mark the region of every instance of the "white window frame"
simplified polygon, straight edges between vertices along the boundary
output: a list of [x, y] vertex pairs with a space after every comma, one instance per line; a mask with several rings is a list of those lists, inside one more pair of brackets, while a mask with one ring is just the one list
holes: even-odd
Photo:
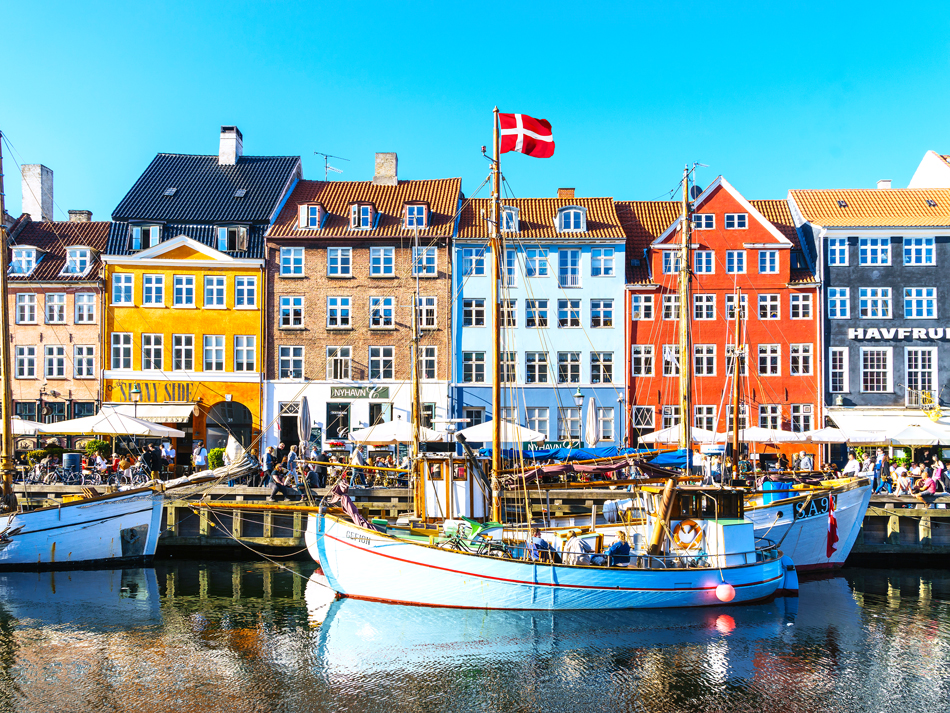
[[548, 277], [550, 272], [548, 261], [549, 252], [547, 248], [525, 248], [525, 277]]
[[517, 382], [517, 352], [513, 351], [502, 351], [499, 355], [499, 361], [500, 383], [513, 383]]
[[437, 365], [437, 346], [421, 346], [419, 349], [419, 370], [420, 378], [424, 380], [433, 380], [438, 378]]
[[304, 379], [304, 365], [305, 347], [300, 345], [282, 345], [278, 347], [278, 378], [283, 380], [286, 379]]
[[352, 305], [350, 296], [344, 296], [335, 295], [327, 297], [327, 308], [326, 329], [352, 329]]
[[859, 266], [889, 266], [891, 263], [891, 249], [889, 237], [861, 237], [859, 240]]
[[680, 362], [681, 356], [679, 344], [664, 344], [662, 347], [662, 375], [665, 377], [678, 377], [680, 374]]
[[693, 410], [694, 410], [693, 421], [694, 428], [701, 428], [715, 432], [717, 428], [716, 414], [717, 406], [713, 405], [694, 405]]
[[591, 328], [596, 329], [600, 329], [613, 328], [613, 299], [591, 299], [590, 304]]
[[[781, 302], [779, 294], [772, 293], [758, 294], [758, 309], [757, 313], [758, 319], [766, 321], [781, 320]], [[765, 315], [763, 317], [763, 307]]]
[[590, 351], [590, 363], [591, 383], [596, 384], [607, 384], [614, 383], [614, 363], [612, 351]]
[[681, 423], [681, 410], [679, 405], [665, 405], [661, 407], [662, 417], [662, 425], [663, 429], [674, 427]]
[[846, 287], [828, 287], [828, 319], [850, 319], [850, 288]]
[[530, 384], [534, 384], [549, 383], [550, 367], [548, 352], [544, 351], [529, 351], [525, 353], [525, 383]]
[[791, 404], [790, 408], [791, 414], [791, 428], [792, 432], [806, 432], [812, 430], [814, 426], [814, 420], [815, 410], [813, 404]]
[[777, 404], [759, 404], [759, 427], [763, 428], [780, 429], [782, 421], [782, 412], [781, 405]]
[[74, 322], [77, 324], [94, 324], [96, 321], [96, 299], [97, 295], [94, 293], [76, 293], [74, 299]]
[[558, 351], [557, 374], [557, 383], [581, 383], [582, 374], [581, 359], [581, 352], [577, 351]]
[[66, 367], [66, 345], [48, 344], [44, 346], [44, 376], [48, 379], [63, 379], [67, 378]]
[[206, 335], [203, 335], [203, 371], [208, 372], [226, 372], [226, 348], [225, 335]]
[[599, 441], [611, 441], [615, 440], [614, 432], [615, 414], [615, 409], [612, 407], [596, 407], [596, 420], [599, 433]]
[[505, 287], [516, 287], [517, 267], [518, 263], [516, 250], [504, 250], [504, 262], [501, 267], [501, 273], [502, 285]]
[[417, 315], [418, 323], [420, 330], [433, 330], [438, 328], [437, 315], [437, 304], [438, 300], [436, 296], [424, 296], [418, 296], [417, 308], [418, 310]]
[[[925, 391], [930, 393], [930, 403], [937, 404], [939, 400], [939, 378], [938, 347], [931, 347], [912, 346], [904, 348], [904, 359], [906, 388], [905, 399], [906, 405], [916, 407], [928, 405], [919, 395]], [[931, 369], [911, 368], [911, 357], [914, 352], [927, 353], [931, 364]], [[918, 381], [918, 388], [914, 388], [913, 383], [914, 379], [913, 374], [923, 374], [929, 372], [931, 389], [919, 389], [920, 376], [916, 377]]]
[[[859, 319], [893, 319], [893, 293], [891, 287], [869, 288], [863, 287], [859, 289]], [[863, 306], [866, 301], [867, 307]]]
[[549, 424], [550, 412], [549, 407], [529, 407], [526, 407], [526, 424], [527, 428], [543, 433], [546, 439], [549, 435]]
[[519, 219], [520, 209], [515, 207], [502, 207], [502, 224], [501, 228], [502, 232], [510, 233], [519, 232]]
[[716, 345], [712, 344], [694, 344], [693, 348], [694, 372], [696, 376], [716, 376]]
[[699, 274], [715, 274], [715, 254], [713, 250], [698, 250], [694, 252], [694, 273]]
[[[830, 393], [850, 393], [850, 378], [849, 347], [831, 347], [829, 350], [829, 359], [828, 361], [829, 371], [828, 380]], [[841, 382], [841, 388], [834, 388], [836, 371], [840, 374]]]
[[717, 316], [716, 311], [716, 294], [694, 294], [693, 299], [693, 319], [701, 321], [715, 320]]
[[801, 293], [794, 293], [790, 295], [790, 309], [789, 314], [791, 320], [811, 320], [813, 313], [813, 300], [811, 294]]
[[692, 228], [695, 230], [710, 230], [715, 229], [715, 213], [694, 213], [692, 216]]
[[517, 299], [502, 299], [499, 308], [499, 313], [500, 325], [502, 329], [517, 327]]
[[85, 379], [88, 378], [96, 378], [95, 361], [95, 345], [74, 345], [73, 366], [73, 378]]
[[726, 274], [745, 274], [747, 269], [746, 260], [746, 250], [728, 250], [726, 253]]
[[133, 334], [130, 332], [112, 332], [110, 342], [110, 366], [112, 370], [131, 370], [133, 363]]
[[305, 327], [304, 295], [280, 295], [278, 302], [278, 329], [301, 329]]
[[678, 320], [681, 316], [681, 311], [680, 296], [677, 294], [664, 294], [662, 302], [662, 319], [667, 321]]
[[405, 206], [405, 220], [404, 227], [408, 229], [419, 228], [424, 230], [427, 226], [428, 211], [424, 204], [414, 204], [410, 203]]
[[789, 376], [809, 376], [814, 374], [814, 345], [810, 343], [794, 343], [789, 345], [790, 367]]
[[141, 336], [141, 369], [144, 371], [162, 371], [164, 368], [164, 335], [161, 333], [143, 333]]
[[352, 204], [350, 207], [350, 229], [357, 230], [371, 230], [374, 225], [374, 212], [372, 204]]
[[932, 266], [936, 264], [935, 259], [935, 237], [903, 237], [903, 244], [904, 266]]
[[66, 324], [66, 293], [46, 293], [45, 298], [45, 324]]
[[[759, 344], [757, 348], [758, 358], [758, 366], [757, 373], [761, 376], [781, 376], [781, 344]], [[763, 369], [763, 359], [765, 364], [765, 369]]]
[[235, 309], [256, 309], [257, 283], [257, 276], [235, 276]]
[[331, 381], [352, 380], [352, 347], [345, 345], [332, 345], [326, 347], [326, 376], [327, 380]]
[[125, 306], [134, 305], [134, 275], [131, 273], [114, 273], [112, 277], [111, 303], [114, 305], [121, 305]]
[[549, 299], [531, 299], [525, 301], [526, 312], [525, 325], [525, 329], [543, 329], [550, 327], [549, 310]]
[[147, 273], [142, 275], [143, 289], [143, 297], [142, 306], [152, 308], [165, 306], [164, 292], [165, 278], [165, 274], [159, 274]]
[[370, 329], [395, 329], [395, 312], [394, 297], [390, 296], [371, 296], [369, 301], [370, 323]]
[[748, 213], [725, 213], [724, 226], [726, 230], [742, 230], [748, 228]]
[[234, 335], [234, 372], [257, 372], [256, 351], [256, 336], [252, 335]]
[[172, 345], [173, 350], [172, 371], [194, 371], [194, 334], [173, 334]]
[[462, 266], [462, 276], [478, 276], [485, 275], [485, 248], [464, 248], [460, 250]]
[[559, 233], [586, 232], [586, 208], [579, 206], [566, 206], [559, 209], [557, 216], [556, 223]]
[[681, 253], [677, 250], [664, 250], [661, 252], [662, 260], [662, 274], [678, 274], [681, 269]]
[[173, 275], [173, 306], [176, 308], [195, 308], [195, 275]]
[[393, 346], [383, 345], [369, 346], [368, 373], [369, 380], [380, 380], [385, 381], [394, 379], [395, 369], [395, 350]]
[[779, 271], [779, 259], [777, 250], [758, 250], [759, 264], [759, 274], [777, 274]]
[[305, 247], [281, 247], [279, 259], [279, 273], [281, 277], [295, 277], [304, 275], [305, 259]]
[[15, 378], [20, 379], [36, 379], [36, 345], [17, 345], [15, 348]]
[[226, 308], [227, 280], [226, 276], [206, 275], [204, 278], [204, 307], [208, 309], [222, 309]]
[[643, 430], [648, 429], [652, 431], [655, 427], [655, 408], [652, 406], [633, 405], [631, 408], [631, 415], [632, 425], [634, 429]]
[[131, 227], [129, 246], [129, 250], [133, 252], [144, 250], [159, 244], [161, 239], [161, 226], [155, 225], [136, 225]]
[[637, 378], [651, 377], [654, 376], [655, 364], [654, 345], [650, 344], [633, 344], [631, 347], [631, 376]]
[[[859, 347], [860, 357], [859, 367], [860, 389], [860, 393], [893, 393], [893, 347], [876, 347]], [[879, 352], [884, 354], [887, 364], [884, 373], [885, 381], [883, 389], [865, 389], [865, 355], [873, 352]]]
[[462, 353], [462, 383], [486, 383], [486, 367], [485, 352], [479, 351], [466, 351]]
[[602, 248], [591, 248], [591, 277], [613, 277], [615, 273], [614, 267], [615, 255], [615, 249], [611, 247], [606, 247]]
[[412, 247], [412, 275], [420, 277], [438, 277], [438, 255], [437, 248], [432, 246]]
[[558, 249], [558, 285], [562, 288], [582, 288], [582, 253], [581, 249], [567, 248]]
[[580, 440], [581, 436], [581, 408], [577, 407], [558, 407], [558, 440], [576, 442]]
[[[725, 316], [727, 321], [735, 320], [736, 316], [735, 303], [736, 294], [729, 294], [725, 296]], [[748, 295], [742, 293], [740, 303], [739, 312], [742, 319], [747, 321], [748, 317]]]
[[395, 277], [395, 248], [391, 246], [375, 246], [370, 248], [370, 278]]
[[582, 328], [582, 300], [578, 299], [558, 299], [557, 304], [557, 327], [565, 329]]
[[327, 247], [327, 276], [331, 278], [347, 278], [352, 277], [352, 248], [348, 247]]
[[938, 319], [937, 287], [904, 287], [904, 319]]
[[829, 266], [849, 266], [849, 261], [848, 238], [828, 238], [828, 262]]
[[[486, 327], [485, 298], [466, 298], [462, 300], [462, 316], [461, 327]], [[472, 323], [466, 324], [467, 318]]]
[[84, 275], [90, 268], [93, 261], [90, 248], [76, 247], [67, 248], [67, 258], [60, 275]]
[[631, 294], [631, 321], [653, 321], [654, 317], [654, 295]]
[[26, 276], [30, 275], [38, 263], [37, 256], [37, 248], [12, 247], [11, 252], [10, 265], [8, 269], [8, 275]]

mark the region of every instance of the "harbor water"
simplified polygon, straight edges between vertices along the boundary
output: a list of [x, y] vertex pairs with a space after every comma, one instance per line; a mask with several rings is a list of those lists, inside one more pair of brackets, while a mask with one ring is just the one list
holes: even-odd
[[202, 563], [182, 561], [144, 569], [42, 573], [0, 573], [0, 711], [202, 711], [654, 711], [943, 711], [950, 700], [950, 571], [846, 569], [837, 576], [802, 582], [800, 597], [738, 607], [608, 613], [479, 611], [405, 607], [332, 598], [307, 563]]

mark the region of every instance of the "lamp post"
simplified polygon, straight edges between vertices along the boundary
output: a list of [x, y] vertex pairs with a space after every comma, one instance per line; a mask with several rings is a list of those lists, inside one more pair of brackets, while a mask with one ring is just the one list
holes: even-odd
[[[130, 396], [133, 403], [133, 417], [137, 419], [137, 405], [141, 398], [142, 393], [139, 384], [135, 383], [131, 389]], [[137, 437], [133, 435], [133, 448], [137, 450]]]

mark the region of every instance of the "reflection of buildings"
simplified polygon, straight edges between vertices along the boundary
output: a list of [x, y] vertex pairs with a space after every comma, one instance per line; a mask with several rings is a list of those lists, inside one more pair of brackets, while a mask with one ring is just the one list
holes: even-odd
[[184, 430], [187, 435], [177, 446], [180, 463], [188, 463], [193, 438], [205, 441], [209, 448], [223, 446], [230, 431], [247, 444], [259, 430], [262, 351], [264, 320], [264, 233], [301, 172], [299, 157], [243, 157], [241, 133], [234, 127], [222, 127], [218, 157], [159, 153], [114, 211], [114, 219], [105, 262], [108, 288], [106, 333], [103, 348], [109, 357], [104, 367], [104, 401], [117, 404], [123, 412]]
[[446, 389], [450, 368], [450, 311], [452, 303], [449, 246], [455, 231], [461, 179], [397, 180], [396, 154], [382, 153], [376, 155], [376, 173], [373, 181], [299, 181], [267, 235], [268, 253], [267, 299], [274, 317], [268, 330], [267, 387], [264, 422], [272, 425], [267, 442], [298, 443], [297, 416], [303, 396], [307, 397], [313, 427], [321, 430], [325, 441], [344, 440], [350, 430], [399, 418], [411, 420], [411, 364], [412, 306], [419, 289], [420, 359], [422, 422], [429, 427], [433, 418], [446, 418]]
[[[51, 423], [94, 414], [101, 400], [99, 376], [102, 315], [102, 286], [100, 254], [105, 249], [110, 222], [92, 222], [89, 211], [70, 211], [70, 221], [53, 221], [52, 172], [44, 166], [23, 166], [24, 213], [10, 230], [9, 312], [13, 338], [12, 353], [14, 412], [21, 418]], [[17, 450], [30, 450], [36, 446], [36, 438], [17, 438]], [[86, 438], [73, 438], [75, 446]]]

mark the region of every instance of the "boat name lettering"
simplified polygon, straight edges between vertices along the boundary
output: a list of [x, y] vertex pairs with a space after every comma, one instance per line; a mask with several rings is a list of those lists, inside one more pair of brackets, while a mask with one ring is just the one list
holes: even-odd
[[935, 340], [950, 339], [950, 329], [940, 328], [848, 328], [848, 340], [905, 340], [909, 338], [913, 340]]
[[371, 541], [367, 534], [360, 533], [347, 530], [345, 533], [345, 538], [359, 542], [362, 544], [369, 546], [371, 545]]
[[796, 519], [805, 519], [828, 514], [829, 508], [829, 496], [825, 496], [803, 501], [796, 504]]
[[331, 387], [330, 399], [341, 398], [358, 398], [381, 399], [389, 399], [389, 387]]

